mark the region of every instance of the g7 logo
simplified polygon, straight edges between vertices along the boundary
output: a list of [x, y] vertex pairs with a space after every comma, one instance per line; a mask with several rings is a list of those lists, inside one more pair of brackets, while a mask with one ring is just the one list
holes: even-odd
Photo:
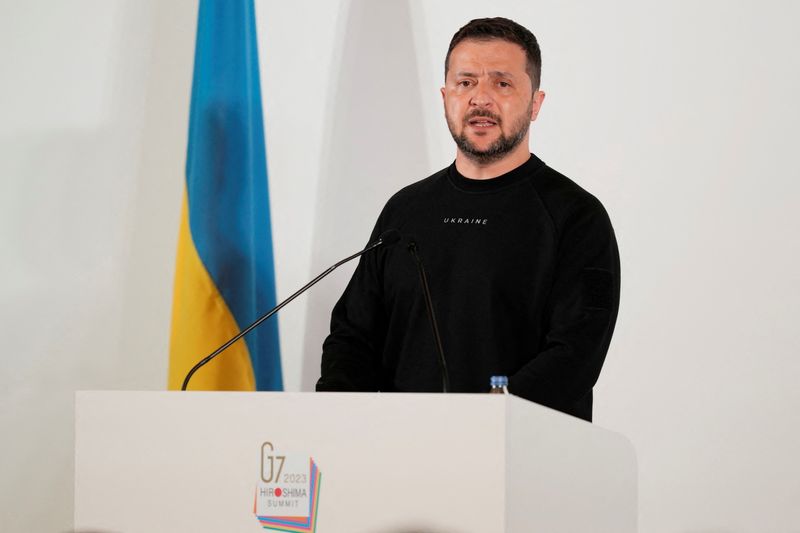
[[[273, 456], [274, 448], [270, 442], [263, 442], [261, 449], [261, 479], [266, 483], [279, 482], [285, 459], [285, 456]], [[269, 472], [268, 477], [265, 477], [265, 462], [269, 462]], [[275, 473], [275, 463], [278, 463], [277, 473]], [[265, 450], [268, 446], [269, 450]]]

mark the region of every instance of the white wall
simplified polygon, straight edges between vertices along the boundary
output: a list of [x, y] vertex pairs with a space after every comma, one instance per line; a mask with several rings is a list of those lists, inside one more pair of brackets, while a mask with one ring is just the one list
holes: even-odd
[[78, 389], [164, 389], [172, 280], [185, 151], [197, 2], [83, 0], [65, 3], [38, 0], [30, 2], [3, 2], [0, 8], [0, 193], [0, 328], [3, 345], [0, 370], [0, 529], [13, 532], [64, 531], [72, 526], [73, 392]]
[[[439, 97], [444, 53], [451, 34], [469, 18], [503, 14], [531, 27], [543, 44], [545, 105], [533, 129], [532, 148], [553, 167], [569, 175], [603, 200], [615, 225], [622, 253], [623, 297], [617, 332], [596, 392], [595, 422], [629, 435], [640, 459], [640, 529], [646, 532], [719, 533], [800, 531], [800, 462], [793, 457], [800, 444], [797, 420], [800, 340], [793, 322], [800, 313], [798, 215], [793, 206], [800, 194], [800, 176], [793, 152], [800, 112], [794, 97], [800, 90], [800, 35], [793, 29], [800, 7], [784, 1], [634, 3], [494, 2], [491, 8], [475, 0], [387, 3], [298, 1], [280, 4], [258, 0], [257, 7], [279, 297], [288, 294], [367, 237], [385, 192], [399, 177], [364, 191], [371, 176], [357, 175], [359, 165], [334, 156], [340, 149], [363, 159], [364, 168], [385, 163], [388, 154], [359, 148], [375, 129], [375, 137], [396, 125], [372, 122], [366, 133], [343, 118], [373, 108], [377, 117], [416, 112], [420, 127], [408, 146], [424, 151], [430, 172], [450, 163], [454, 152], [442, 116]], [[0, 4], [0, 244], [0, 318], [5, 346], [0, 375], [0, 468], [0, 522], [7, 531], [66, 531], [70, 524], [73, 389], [158, 389], [164, 387], [174, 249], [182, 182], [196, 2], [82, 1], [67, 4], [39, 1]], [[317, 353], [311, 338], [322, 335], [329, 308], [305, 298], [284, 311], [280, 319], [286, 389], [307, 388]], [[398, 89], [368, 99], [345, 80], [376, 82], [376, 67], [387, 52], [367, 23], [390, 14], [408, 22], [392, 28], [392, 53], [408, 68], [398, 73]], [[395, 162], [412, 182], [425, 174], [399, 150]], [[345, 179], [344, 167], [354, 179], [330, 202], [330, 179]], [[328, 295], [339, 292], [347, 276], [338, 276], [321, 288]], [[331, 246], [325, 229], [347, 238]], [[42, 496], [50, 496], [48, 512], [42, 513]]]

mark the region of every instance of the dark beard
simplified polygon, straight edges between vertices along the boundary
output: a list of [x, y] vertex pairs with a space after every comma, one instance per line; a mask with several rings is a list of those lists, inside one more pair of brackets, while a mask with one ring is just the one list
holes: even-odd
[[521, 117], [515, 124], [511, 135], [507, 136], [501, 133], [500, 137], [485, 150], [480, 150], [468, 140], [465, 131], [469, 120], [476, 117], [487, 117], [493, 119], [500, 127], [500, 121], [499, 117], [487, 111], [478, 111], [469, 114], [464, 120], [461, 134], [456, 134], [449, 118], [447, 121], [450, 132], [457, 146], [468, 158], [476, 163], [483, 165], [499, 161], [518, 146], [524, 138], [529, 129], [533, 102], [531, 102], [526, 116]]

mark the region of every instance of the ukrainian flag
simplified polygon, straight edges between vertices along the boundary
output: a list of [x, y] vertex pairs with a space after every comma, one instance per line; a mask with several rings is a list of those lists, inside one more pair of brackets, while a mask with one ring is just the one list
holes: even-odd
[[[267, 174], [253, 0], [200, 0], [199, 8], [186, 166], [186, 186], [180, 225], [174, 291], [168, 387], [180, 390], [183, 379], [192, 366], [276, 304]], [[271, 318], [196, 373], [190, 384], [190, 389], [211, 390], [282, 390], [282, 382], [277, 321]]]

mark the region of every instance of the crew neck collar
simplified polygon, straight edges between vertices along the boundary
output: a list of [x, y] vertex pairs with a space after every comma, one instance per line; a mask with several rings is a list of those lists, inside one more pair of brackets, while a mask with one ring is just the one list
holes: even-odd
[[448, 167], [448, 177], [451, 183], [458, 189], [470, 192], [486, 192], [498, 190], [518, 183], [527, 179], [530, 174], [545, 165], [535, 154], [530, 154], [530, 158], [522, 164], [514, 169], [497, 177], [485, 179], [474, 179], [463, 176], [456, 168], [455, 161]]

